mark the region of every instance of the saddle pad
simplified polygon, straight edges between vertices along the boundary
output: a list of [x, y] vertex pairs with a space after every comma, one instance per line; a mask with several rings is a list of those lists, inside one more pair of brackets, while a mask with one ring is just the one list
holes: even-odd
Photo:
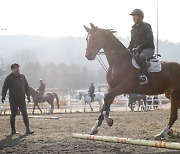
[[42, 97], [44, 98], [47, 97], [47, 93], [44, 93]]
[[[149, 63], [150, 61], [150, 67], [148, 69], [149, 72], [160, 72], [162, 68], [161, 63], [159, 59], [150, 59]], [[135, 59], [133, 57], [132, 59], [132, 64], [135, 68], [140, 69], [140, 66], [137, 64]]]

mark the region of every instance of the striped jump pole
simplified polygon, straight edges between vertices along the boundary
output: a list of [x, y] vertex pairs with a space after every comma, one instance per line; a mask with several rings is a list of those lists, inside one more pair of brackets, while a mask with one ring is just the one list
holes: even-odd
[[89, 140], [98, 141], [111, 142], [118, 143], [122, 143], [136, 145], [149, 146], [153, 147], [164, 148], [171, 149], [180, 150], [180, 143], [170, 142], [157, 141], [147, 140], [134, 139], [126, 138], [115, 137], [105, 136], [99, 136], [84, 134], [77, 134], [73, 133], [72, 136], [74, 138]]

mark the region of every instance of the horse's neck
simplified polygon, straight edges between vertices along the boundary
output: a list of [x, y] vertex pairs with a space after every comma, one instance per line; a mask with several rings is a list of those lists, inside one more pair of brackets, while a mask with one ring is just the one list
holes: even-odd
[[107, 60], [109, 64], [109, 66], [111, 66], [116, 62], [121, 63], [119, 62], [125, 61], [122, 59], [126, 58], [127, 61], [131, 59], [131, 57], [130, 53], [129, 53], [127, 48], [116, 38], [115, 39], [112, 35], [112, 37], [106, 37], [106, 39], [104, 39], [104, 47], [103, 47], [105, 54], [107, 58]]
[[37, 94], [39, 92], [37, 91], [31, 87], [30, 86], [31, 95], [33, 95], [33, 96]]
[[131, 55], [130, 54], [126, 49], [124, 50], [115, 51], [111, 49], [107, 50], [104, 50], [106, 57], [110, 67], [114, 65], [119, 65], [119, 67], [122, 63], [126, 62], [130, 62], [131, 58]]

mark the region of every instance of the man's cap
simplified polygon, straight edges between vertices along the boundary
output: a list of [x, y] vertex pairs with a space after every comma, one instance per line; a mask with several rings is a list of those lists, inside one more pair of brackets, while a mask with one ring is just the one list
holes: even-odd
[[144, 18], [144, 14], [142, 10], [140, 9], [135, 9], [129, 14], [132, 15], [138, 15], [143, 17], [141, 18]]

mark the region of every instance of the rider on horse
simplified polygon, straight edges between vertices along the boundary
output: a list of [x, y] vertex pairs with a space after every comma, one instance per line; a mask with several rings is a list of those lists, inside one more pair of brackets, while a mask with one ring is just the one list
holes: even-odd
[[43, 98], [43, 97], [45, 90], [45, 84], [42, 79], [38, 80], [40, 81], [40, 85], [38, 89], [40, 98], [41, 101]]
[[131, 39], [130, 44], [128, 48], [132, 53], [133, 54], [137, 54], [140, 63], [141, 69], [141, 73], [139, 77], [139, 80], [140, 84], [147, 84], [148, 82], [148, 77], [147, 79], [148, 73], [148, 71], [147, 60], [153, 57], [154, 53], [154, 49], [155, 49], [154, 45], [154, 41], [152, 29], [150, 24], [143, 22], [144, 15], [143, 11], [139, 9], [135, 9], [130, 15], [134, 16], [133, 17], [133, 20], [135, 24], [132, 26], [131, 35]]
[[89, 93], [90, 98], [91, 96], [91, 102], [95, 101], [94, 100], [94, 94], [95, 88], [92, 82], [91, 85], [88, 91]]

